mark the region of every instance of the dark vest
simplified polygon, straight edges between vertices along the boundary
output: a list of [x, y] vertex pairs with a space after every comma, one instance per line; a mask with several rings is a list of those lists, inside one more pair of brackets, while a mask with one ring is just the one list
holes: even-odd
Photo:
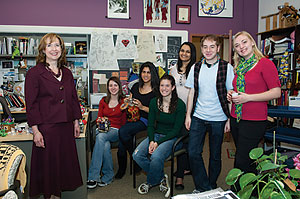
[[[229, 111], [227, 97], [226, 81], [227, 75], [227, 68], [228, 62], [225, 61], [220, 59], [219, 62], [217, 74], [216, 87], [217, 92], [222, 109], [226, 116], [228, 117], [230, 116]], [[194, 88], [195, 92], [194, 93], [193, 106], [191, 114], [193, 115], [195, 108], [198, 96], [199, 90], [199, 85], [198, 81], [200, 69], [202, 64], [202, 61], [200, 61], [196, 63], [194, 69]]]

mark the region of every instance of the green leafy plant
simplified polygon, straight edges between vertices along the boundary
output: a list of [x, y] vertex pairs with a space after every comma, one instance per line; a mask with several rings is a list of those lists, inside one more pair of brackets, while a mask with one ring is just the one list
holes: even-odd
[[231, 186], [235, 187], [237, 182], [239, 183], [240, 189], [237, 194], [241, 199], [257, 198], [262, 199], [289, 199], [300, 198], [300, 192], [297, 188], [298, 184], [297, 179], [300, 180], [300, 170], [294, 169], [289, 170], [289, 173], [286, 172], [284, 163], [287, 158], [287, 156], [281, 154], [276, 151], [269, 155], [263, 155], [263, 148], [255, 148], [250, 151], [249, 156], [255, 162], [256, 166], [257, 174], [251, 173], [244, 173], [239, 169], [235, 168], [230, 171], [229, 172], [226, 178], [226, 183]]

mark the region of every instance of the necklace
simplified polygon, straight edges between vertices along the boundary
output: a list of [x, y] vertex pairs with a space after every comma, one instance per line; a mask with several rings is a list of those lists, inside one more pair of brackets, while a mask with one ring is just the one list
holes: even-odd
[[49, 69], [49, 66], [46, 66], [46, 68], [51, 74], [57, 78], [59, 78], [61, 75], [61, 71], [62, 70], [58, 69], [58, 73], [57, 74], [54, 72], [53, 71], [50, 67]]

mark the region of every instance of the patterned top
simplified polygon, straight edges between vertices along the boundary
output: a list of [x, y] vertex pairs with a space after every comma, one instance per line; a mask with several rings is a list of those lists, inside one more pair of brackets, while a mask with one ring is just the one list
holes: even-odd
[[190, 89], [185, 86], [186, 80], [186, 76], [187, 75], [178, 73], [177, 65], [176, 65], [170, 68], [170, 75], [172, 75], [173, 76], [175, 80], [177, 93], [179, 98], [182, 99], [185, 104], [187, 104], [187, 99], [189, 90]]

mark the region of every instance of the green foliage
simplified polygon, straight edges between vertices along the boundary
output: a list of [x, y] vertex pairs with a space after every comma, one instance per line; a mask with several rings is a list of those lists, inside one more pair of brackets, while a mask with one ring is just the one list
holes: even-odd
[[273, 153], [267, 156], [263, 154], [263, 148], [255, 148], [250, 151], [249, 156], [256, 163], [257, 174], [251, 173], [243, 173], [240, 169], [234, 168], [228, 173], [225, 180], [228, 185], [235, 186], [238, 182], [240, 186], [240, 191], [236, 194], [242, 199], [249, 199], [256, 198], [254, 192], [258, 193], [258, 199], [289, 199], [300, 198], [300, 191], [294, 191], [284, 182], [288, 177], [294, 185], [298, 186], [297, 182], [300, 178], [300, 170], [294, 169], [289, 170], [290, 178], [285, 170], [286, 165], [283, 164], [287, 157], [288, 156], [283, 156], [279, 153], [275, 154]]

